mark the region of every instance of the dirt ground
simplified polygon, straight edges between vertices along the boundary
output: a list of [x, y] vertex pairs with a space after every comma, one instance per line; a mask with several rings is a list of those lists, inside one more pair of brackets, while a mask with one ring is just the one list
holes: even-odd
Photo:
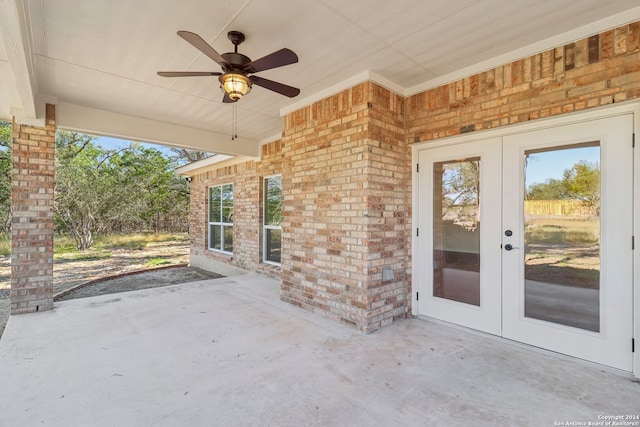
[[[150, 243], [143, 249], [116, 249], [111, 251], [112, 256], [108, 258], [77, 260], [54, 260], [54, 296], [88, 282], [93, 282], [88, 285], [77, 289], [55, 300], [64, 300], [125, 291], [183, 283], [221, 277], [220, 275], [193, 267], [184, 267], [188, 262], [188, 242], [162, 242]], [[0, 257], [0, 337], [1, 337], [10, 313], [9, 295], [11, 270], [9, 257]], [[161, 268], [149, 266], [149, 260], [162, 259], [164, 263]], [[144, 270], [149, 271], [139, 274], [125, 274]]]
[[590, 289], [599, 289], [600, 279], [600, 269], [599, 246], [595, 245], [557, 245], [529, 244], [527, 248], [527, 258], [525, 264], [525, 279], [543, 282]]
[[195, 267], [177, 266], [176, 267], [164, 268], [147, 271], [143, 273], [129, 274], [117, 277], [112, 276], [106, 280], [100, 280], [90, 283], [85, 286], [80, 286], [67, 292], [59, 297], [55, 298], [55, 301], [64, 301], [72, 299], [144, 289], [205, 280], [223, 277], [222, 275], [204, 270]]

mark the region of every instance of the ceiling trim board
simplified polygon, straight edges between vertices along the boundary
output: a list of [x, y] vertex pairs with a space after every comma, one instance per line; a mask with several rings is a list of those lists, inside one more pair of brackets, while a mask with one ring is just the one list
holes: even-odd
[[201, 160], [189, 163], [183, 166], [176, 168], [176, 172], [180, 175], [185, 176], [191, 176], [197, 174], [198, 170], [212, 166], [230, 159], [235, 158], [232, 156], [216, 154]]
[[[191, 177], [206, 172], [216, 170], [221, 168], [252, 161], [258, 161], [254, 157], [238, 156], [233, 157], [216, 155], [181, 167], [176, 169], [176, 171], [180, 176]], [[207, 162], [210, 158], [212, 161]]]
[[207, 152], [234, 156], [241, 155], [255, 158], [259, 158], [259, 149], [257, 141], [244, 138], [239, 138], [232, 141], [229, 135], [137, 117], [61, 102], [56, 105], [56, 120], [58, 128], [68, 130], [137, 141], [152, 143]]

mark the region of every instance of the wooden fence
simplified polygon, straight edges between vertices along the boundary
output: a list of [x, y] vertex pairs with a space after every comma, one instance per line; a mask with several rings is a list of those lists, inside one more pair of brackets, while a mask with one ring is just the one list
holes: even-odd
[[582, 202], [577, 200], [533, 200], [529, 201], [525, 201], [525, 214], [532, 216], [576, 216], [589, 217], [598, 216], [597, 207], [592, 207], [584, 206]]

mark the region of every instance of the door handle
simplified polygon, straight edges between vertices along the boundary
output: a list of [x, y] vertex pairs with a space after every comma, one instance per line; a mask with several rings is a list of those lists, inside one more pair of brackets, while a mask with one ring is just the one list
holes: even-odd
[[510, 251], [514, 249], [519, 249], [518, 247], [514, 247], [514, 246], [510, 244], [506, 244], [504, 247], [505, 250]]

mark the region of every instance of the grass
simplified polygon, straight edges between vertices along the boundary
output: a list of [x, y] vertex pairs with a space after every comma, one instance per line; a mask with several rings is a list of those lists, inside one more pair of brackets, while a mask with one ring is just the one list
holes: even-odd
[[525, 270], [525, 277], [529, 280], [593, 289], [598, 289], [600, 277], [598, 252], [600, 236], [600, 221], [596, 218], [564, 217], [548, 218], [527, 219], [527, 226], [525, 232], [525, 238], [528, 245], [534, 245], [529, 247], [527, 255]]
[[596, 220], [577, 218], [554, 218], [552, 219], [536, 219], [527, 221], [525, 236], [527, 243], [534, 244], [550, 244], [565, 245], [569, 244], [578, 245], [598, 243], [600, 236], [600, 222]]
[[567, 266], [573, 259], [572, 257], [568, 256], [566, 256], [559, 260], [556, 264], [562, 266]]
[[0, 256], [10, 256], [11, 252], [11, 240], [9, 235], [3, 233], [1, 234], [0, 235]]
[[75, 241], [69, 236], [56, 236], [54, 239], [54, 255], [61, 255], [69, 253], [73, 253], [78, 252]]
[[150, 266], [150, 267], [163, 265], [170, 264], [171, 264], [171, 261], [168, 260], [163, 258], [153, 258], [145, 263], [146, 266]]
[[112, 234], [98, 237], [94, 245], [97, 248], [119, 249], [118, 248], [133, 250], [141, 250], [151, 244], [173, 241], [187, 241], [189, 237], [185, 234], [138, 233], [136, 234]]
[[77, 261], [90, 261], [95, 260], [108, 259], [114, 256], [108, 252], [79, 252], [71, 254], [66, 259]]
[[[113, 256], [112, 252], [119, 249], [134, 250], [140, 250], [144, 249], [150, 245], [159, 244], [166, 242], [188, 242], [188, 234], [173, 234], [137, 233], [135, 234], [116, 234], [102, 235], [97, 237], [92, 247], [86, 251], [79, 251], [76, 246], [74, 239], [69, 236], [56, 236], [54, 240], [54, 256], [57, 259], [74, 260], [92, 260], [107, 259]], [[160, 265], [169, 261], [165, 262], [150, 260], [156, 263], [150, 265]], [[1, 235], [0, 237], [0, 245], [2, 245]]]
[[[111, 251], [118, 249], [141, 250], [151, 245], [167, 242], [180, 242], [187, 243], [190, 237], [185, 233], [137, 233], [135, 234], [114, 234], [102, 236], [98, 236], [93, 246], [87, 251], [82, 252], [77, 249], [76, 244], [73, 238], [67, 235], [55, 236], [54, 243], [54, 257], [70, 260], [93, 260], [106, 259], [112, 257]], [[11, 239], [9, 235], [4, 233], [0, 233], [0, 256], [8, 257], [11, 253]], [[149, 265], [161, 265], [167, 263], [160, 260], [151, 260], [154, 264]]]

